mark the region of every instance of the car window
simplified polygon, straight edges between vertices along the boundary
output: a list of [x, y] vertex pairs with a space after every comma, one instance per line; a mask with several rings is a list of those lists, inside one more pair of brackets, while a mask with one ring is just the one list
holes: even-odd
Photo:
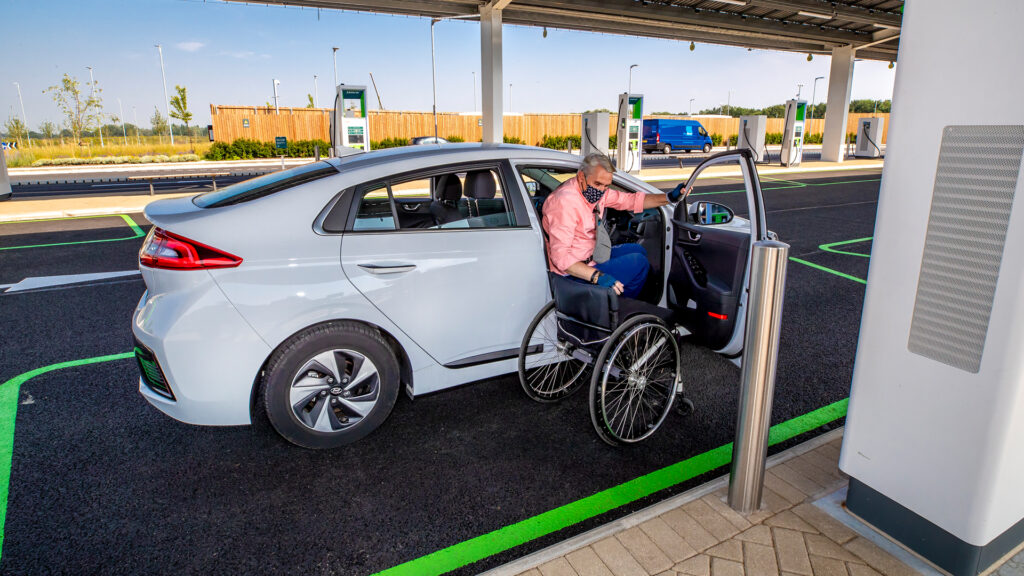
[[705, 129], [701, 126], [699, 127], [698, 128], [698, 133], [702, 136], [707, 136], [707, 133]]
[[358, 210], [352, 228], [356, 231], [366, 231], [395, 230], [394, 214], [390, 195], [386, 184], [378, 184], [365, 189], [360, 193]]
[[[434, 175], [434, 181], [438, 183], [431, 209], [435, 222], [432, 228], [439, 229], [466, 228], [497, 228], [514, 226], [515, 221], [505, 197], [500, 176], [495, 169], [480, 169]], [[461, 190], [461, 195], [456, 201], [451, 195]]]
[[432, 170], [426, 174], [410, 175], [361, 187], [356, 197], [355, 219], [348, 228], [355, 231], [477, 229], [514, 227], [516, 222], [497, 168], [468, 169], [464, 168], [447, 172]]
[[223, 187], [218, 190], [198, 195], [193, 199], [193, 203], [200, 208], [213, 208], [241, 203], [253, 200], [338, 173], [334, 167], [326, 162], [317, 162], [285, 170], [274, 172]]
[[541, 217], [543, 204], [546, 198], [559, 186], [576, 175], [578, 168], [556, 167], [519, 166], [517, 170], [530, 198], [531, 203], [539, 217]]

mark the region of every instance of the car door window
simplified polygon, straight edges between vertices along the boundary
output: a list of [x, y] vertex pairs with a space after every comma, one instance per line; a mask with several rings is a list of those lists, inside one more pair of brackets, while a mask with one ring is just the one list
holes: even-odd
[[498, 168], [489, 166], [476, 168], [463, 167], [446, 172], [434, 170], [397, 177], [392, 180], [357, 187], [355, 217], [348, 228], [353, 231], [472, 229], [509, 228], [516, 226], [516, 220], [506, 194]]
[[542, 207], [545, 199], [559, 186], [576, 175], [577, 169], [573, 168], [553, 167], [519, 166], [517, 170], [527, 192], [539, 218], [542, 214]]
[[[463, 195], [457, 202], [451, 199], [443, 203], [443, 211], [449, 215], [438, 219], [434, 227], [442, 229], [461, 228], [501, 228], [514, 226], [514, 220], [510, 207], [506, 201], [501, 178], [496, 170], [488, 168], [443, 174], [434, 177], [437, 182], [446, 181], [446, 186], [455, 186], [453, 179], [457, 179]], [[438, 192], [436, 201], [443, 202]], [[458, 210], [457, 216], [452, 207]]]
[[356, 231], [371, 231], [392, 230], [396, 229], [394, 214], [390, 193], [386, 184], [375, 184], [360, 191], [359, 203], [352, 229]]

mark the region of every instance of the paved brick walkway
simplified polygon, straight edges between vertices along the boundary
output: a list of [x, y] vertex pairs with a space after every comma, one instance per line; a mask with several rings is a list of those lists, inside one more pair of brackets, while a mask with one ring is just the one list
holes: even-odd
[[[541, 564], [520, 572], [520, 576], [915, 576], [918, 572], [825, 512], [812, 502], [844, 487], [848, 481], [837, 468], [842, 437], [838, 436], [809, 451], [771, 466], [767, 473], [762, 510], [745, 516], [734, 512], [725, 502], [726, 486], [642, 521], [619, 523], [627, 527], [594, 542], [577, 547], [552, 560], [540, 552]], [[1014, 570], [1023, 553], [999, 568], [998, 576], [1019, 576]]]

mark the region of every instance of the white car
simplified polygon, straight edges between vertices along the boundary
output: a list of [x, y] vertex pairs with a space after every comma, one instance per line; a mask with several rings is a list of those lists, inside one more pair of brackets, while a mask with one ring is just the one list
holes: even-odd
[[[506, 145], [450, 144], [399, 148], [336, 158], [262, 176], [195, 197], [163, 200], [149, 204], [144, 215], [154, 224], [140, 252], [140, 268], [147, 287], [132, 318], [141, 375], [139, 391], [151, 404], [177, 420], [200, 425], [248, 425], [256, 411], [265, 410], [277, 432], [293, 443], [310, 448], [334, 447], [362, 438], [386, 420], [402, 386], [411, 397], [516, 371], [520, 344], [531, 319], [550, 299], [539, 214], [547, 194], [577, 171], [581, 157], [539, 148]], [[614, 242], [636, 241], [646, 246], [652, 270], [640, 299], [675, 310], [679, 321], [701, 343], [725, 355], [737, 356], [742, 348], [743, 312], [751, 241], [766, 237], [760, 187], [749, 154], [734, 152], [713, 157], [697, 168], [690, 182], [708, 165], [730, 162], [743, 169], [752, 224], [723, 206], [704, 202], [686, 206], [668, 206], [633, 215], [609, 210]], [[629, 175], [616, 172], [613, 186], [634, 193], [658, 193], [657, 189]]]

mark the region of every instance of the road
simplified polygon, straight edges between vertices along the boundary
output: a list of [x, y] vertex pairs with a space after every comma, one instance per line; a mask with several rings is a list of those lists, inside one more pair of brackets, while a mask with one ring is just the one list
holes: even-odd
[[[297, 449], [276, 436], [262, 417], [251, 427], [208, 428], [179, 424], [150, 407], [137, 392], [137, 369], [131, 358], [130, 315], [145, 288], [138, 276], [123, 276], [0, 294], [0, 430], [14, 422], [13, 447], [0, 573], [9, 574], [74, 573], [276, 573], [371, 574], [416, 560], [427, 566], [444, 558], [466, 565], [454, 573], [476, 574], [679, 493], [726, 471], [683, 473], [666, 488], [607, 511], [574, 505], [580, 516], [553, 533], [538, 516], [722, 446], [733, 440], [739, 369], [724, 359], [695, 347], [684, 347], [685, 378], [697, 409], [688, 419], [673, 413], [655, 437], [632, 449], [609, 449], [593, 432], [583, 393], [553, 406], [528, 401], [513, 374], [413, 400], [401, 396], [392, 416], [378, 431], [353, 446], [328, 452]], [[763, 180], [769, 227], [791, 246], [773, 421], [779, 423], [840, 401], [848, 395], [860, 318], [880, 177], [877, 172], [860, 172]], [[26, 278], [133, 270], [147, 222], [137, 214], [31, 223], [0, 223], [0, 285], [16, 285]], [[701, 181], [693, 194], [740, 209], [743, 200], [738, 181]], [[773, 451], [822, 432], [816, 427]], [[471, 540], [512, 525], [487, 539]]]

